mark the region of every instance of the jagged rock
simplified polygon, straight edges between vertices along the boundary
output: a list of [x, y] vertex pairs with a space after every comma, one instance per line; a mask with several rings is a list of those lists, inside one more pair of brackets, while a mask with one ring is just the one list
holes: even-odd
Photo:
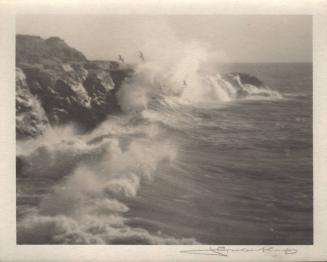
[[52, 37], [45, 40], [38, 36], [24, 35], [16, 35], [16, 63], [22, 63], [51, 65], [69, 62], [76, 61], [80, 61], [84, 62], [87, 61], [86, 57], [79, 51], [69, 46], [61, 39], [57, 37]]
[[96, 69], [97, 70], [101, 69], [106, 70], [115, 70], [119, 69], [121, 64], [119, 62], [113, 61], [112, 61], [94, 60], [92, 61], [90, 61], [85, 64], [84, 67], [88, 70]]
[[[105, 119], [107, 115], [121, 111], [116, 97], [116, 93], [125, 79], [133, 75], [133, 69], [127, 65], [114, 61], [88, 61], [82, 53], [75, 49], [70, 47], [61, 39], [55, 36], [45, 40], [37, 36], [16, 35], [16, 128], [17, 138], [22, 138], [40, 135], [50, 125], [54, 126], [72, 122], [76, 123], [86, 131], [93, 128]], [[237, 98], [248, 96], [248, 85], [264, 88], [263, 82], [254, 76], [242, 73], [232, 73], [219, 76], [218, 81], [226, 80], [225, 85], [232, 85], [235, 90], [232, 95]]]
[[122, 69], [112, 70], [110, 71], [112, 80], [115, 84], [115, 89], [112, 91], [115, 93], [118, 91], [122, 83], [125, 79], [130, 77], [133, 73], [134, 72], [133, 69], [129, 68], [124, 68], [126, 69]]
[[48, 119], [39, 101], [30, 91], [27, 85], [25, 75], [21, 69], [17, 68], [16, 71], [16, 135], [18, 139], [20, 138], [31, 137], [42, 134], [46, 129], [49, 125]]
[[264, 84], [261, 80], [254, 76], [248, 74], [235, 72], [233, 73], [224, 74], [223, 77], [226, 80], [236, 85], [245, 84], [250, 84], [257, 87], [263, 87], [264, 85]]
[[[16, 102], [17, 118], [17, 133], [19, 137], [40, 135], [49, 124], [53, 126], [73, 122], [79, 124], [82, 129], [87, 130], [91, 129], [104, 120], [109, 113], [116, 112], [120, 110], [115, 94], [124, 79], [130, 75], [132, 71], [131, 69], [121, 69], [119, 63], [114, 61], [88, 61], [82, 53], [75, 49], [68, 46], [61, 38], [53, 37], [45, 40], [36, 36], [17, 35], [16, 40], [16, 60], [17, 72], [16, 76], [17, 86]], [[37, 115], [32, 115], [29, 111], [37, 112], [38, 109], [41, 112], [40, 119], [46, 119], [48, 125], [39, 126]]]
[[247, 85], [249, 84], [259, 88], [264, 88], [264, 84], [261, 80], [254, 76], [248, 74], [236, 72], [232, 73], [225, 74], [221, 77], [225, 80], [230, 83], [233, 87], [237, 89], [237, 94], [235, 95], [239, 98], [245, 97], [249, 95], [247, 91], [243, 89], [243, 85]]
[[264, 83], [261, 80], [254, 76], [248, 74], [242, 73], [238, 73], [238, 74], [240, 78], [242, 83], [245, 84], [249, 84], [253, 85], [257, 87], [263, 87]]

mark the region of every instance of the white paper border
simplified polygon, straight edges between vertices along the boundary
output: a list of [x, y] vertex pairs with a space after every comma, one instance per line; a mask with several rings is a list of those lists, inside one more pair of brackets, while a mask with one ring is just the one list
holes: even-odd
[[[175, 1], [109, 1], [93, 0], [51, 1], [0, 1], [0, 92], [1, 96], [0, 109], [1, 116], [0, 127], [0, 186], [1, 190], [0, 203], [0, 261], [219, 261], [322, 261], [327, 260], [327, 207], [327, 170], [326, 166], [327, 160], [327, 65], [327, 1], [240, 1], [209, 1], [205, 0]], [[273, 246], [277, 248], [289, 247], [298, 249], [297, 254], [274, 257], [258, 252], [234, 253], [228, 257], [204, 256], [185, 254], [179, 251], [189, 249], [203, 249], [207, 246], [181, 246], [97, 245], [16, 245], [16, 213], [15, 146], [15, 14], [49, 14], [185, 14], [313, 14], [313, 76], [314, 86], [313, 90], [314, 170], [314, 245], [298, 246]], [[240, 247], [257, 248], [261, 246], [242, 246]], [[239, 246], [227, 246], [236, 249]]]

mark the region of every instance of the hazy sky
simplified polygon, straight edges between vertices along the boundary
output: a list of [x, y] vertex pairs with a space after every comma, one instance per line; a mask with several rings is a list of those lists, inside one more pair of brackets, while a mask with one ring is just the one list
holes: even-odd
[[[312, 23], [311, 16], [289, 15], [205, 15], [198, 16], [188, 15], [164, 16], [155, 15], [151, 16], [135, 15], [105, 15], [101, 16], [95, 15], [29, 15], [27, 16], [17, 16], [16, 25], [17, 33], [24, 34], [38, 35], [44, 38], [52, 36], [58, 36], [62, 38], [70, 45], [80, 50], [90, 59], [116, 59], [117, 55], [121, 54], [126, 58], [137, 57], [138, 50], [142, 50], [146, 54], [150, 50], [157, 49], [174, 50], [177, 45], [186, 44], [196, 41], [212, 52], [218, 53], [217, 60], [234, 62], [312, 62]], [[159, 50], [156, 55], [161, 55]]]

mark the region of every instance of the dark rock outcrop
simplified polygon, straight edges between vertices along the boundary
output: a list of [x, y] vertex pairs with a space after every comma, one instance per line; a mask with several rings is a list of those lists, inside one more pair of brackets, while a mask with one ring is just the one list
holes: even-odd
[[45, 40], [38, 36], [24, 35], [16, 35], [16, 63], [26, 63], [33, 64], [52, 65], [61, 63], [65, 63], [74, 61], [85, 62], [87, 61], [86, 57], [79, 51], [69, 46], [61, 39], [57, 37], [52, 37]]
[[[133, 75], [133, 68], [115, 61], [90, 61], [79, 51], [69, 46], [61, 38], [53, 37], [45, 40], [37, 36], [17, 35], [16, 40], [16, 130], [17, 138], [25, 138], [40, 135], [50, 126], [61, 125], [72, 122], [80, 126], [83, 131], [90, 130], [103, 121], [108, 114], [116, 113], [121, 110], [116, 97], [117, 92], [125, 79]], [[249, 85], [264, 89], [264, 83], [256, 77], [243, 73], [230, 73], [220, 76], [236, 89], [236, 98], [241, 98], [249, 95]], [[267, 94], [263, 92], [261, 95]]]
[[222, 75], [222, 78], [226, 81], [230, 83], [235, 89], [236, 87], [237, 92], [236, 96], [239, 98], [245, 97], [249, 95], [247, 91], [242, 87], [245, 85], [251, 85], [260, 88], [265, 89], [264, 84], [261, 80], [254, 76], [248, 74], [236, 72], [232, 73], [230, 73]]
[[119, 62], [111, 61], [88, 61], [82, 53], [75, 49], [68, 46], [62, 39], [54, 37], [44, 40], [40, 37], [32, 36], [17, 35], [16, 40], [16, 116], [16, 132], [18, 138], [30, 137], [39, 135], [50, 125], [54, 126], [72, 122], [76, 123], [84, 130], [89, 130], [93, 128], [102, 121], [110, 113], [119, 112], [120, 108], [116, 99], [115, 93], [119, 88], [123, 80], [132, 73], [132, 69], [119, 69]]
[[17, 68], [16, 71], [16, 135], [18, 139], [31, 136], [35, 136], [41, 134], [49, 125], [48, 119], [44, 111], [44, 110], [36, 96], [32, 95], [26, 82], [25, 76], [21, 69]]
[[250, 84], [257, 87], [263, 87], [264, 85], [264, 84], [261, 80], [254, 76], [248, 74], [235, 72], [233, 73], [224, 74], [223, 77], [226, 80], [230, 82], [234, 85], [237, 86], [241, 84]]

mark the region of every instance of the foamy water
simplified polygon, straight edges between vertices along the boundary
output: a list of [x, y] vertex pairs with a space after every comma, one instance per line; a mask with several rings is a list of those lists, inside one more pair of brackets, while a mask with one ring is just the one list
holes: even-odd
[[[312, 174], [311, 83], [303, 78], [310, 77], [310, 69], [289, 66], [284, 68], [294, 75], [294, 81], [282, 75], [269, 77], [275, 64], [259, 70], [255, 65], [247, 65], [240, 68], [268, 82], [267, 86], [260, 88], [252, 85], [239, 83], [246, 96], [238, 98], [236, 88], [218, 74], [211, 74], [201, 71], [201, 64], [205, 57], [201, 50], [194, 53], [195, 48], [191, 48], [192, 52], [168, 67], [152, 62], [140, 65], [134, 77], [125, 82], [117, 95], [123, 111], [122, 115], [112, 116], [89, 134], [77, 135], [73, 127], [55, 128], [36, 140], [16, 143], [19, 167], [17, 175], [17, 229], [18, 243], [25, 244], [243, 244], [261, 244], [284, 243], [293, 244], [310, 243], [312, 239]], [[233, 71], [239, 71], [240, 65], [234, 65]], [[301, 91], [306, 96], [297, 96]], [[284, 96], [284, 92], [295, 96]]]

